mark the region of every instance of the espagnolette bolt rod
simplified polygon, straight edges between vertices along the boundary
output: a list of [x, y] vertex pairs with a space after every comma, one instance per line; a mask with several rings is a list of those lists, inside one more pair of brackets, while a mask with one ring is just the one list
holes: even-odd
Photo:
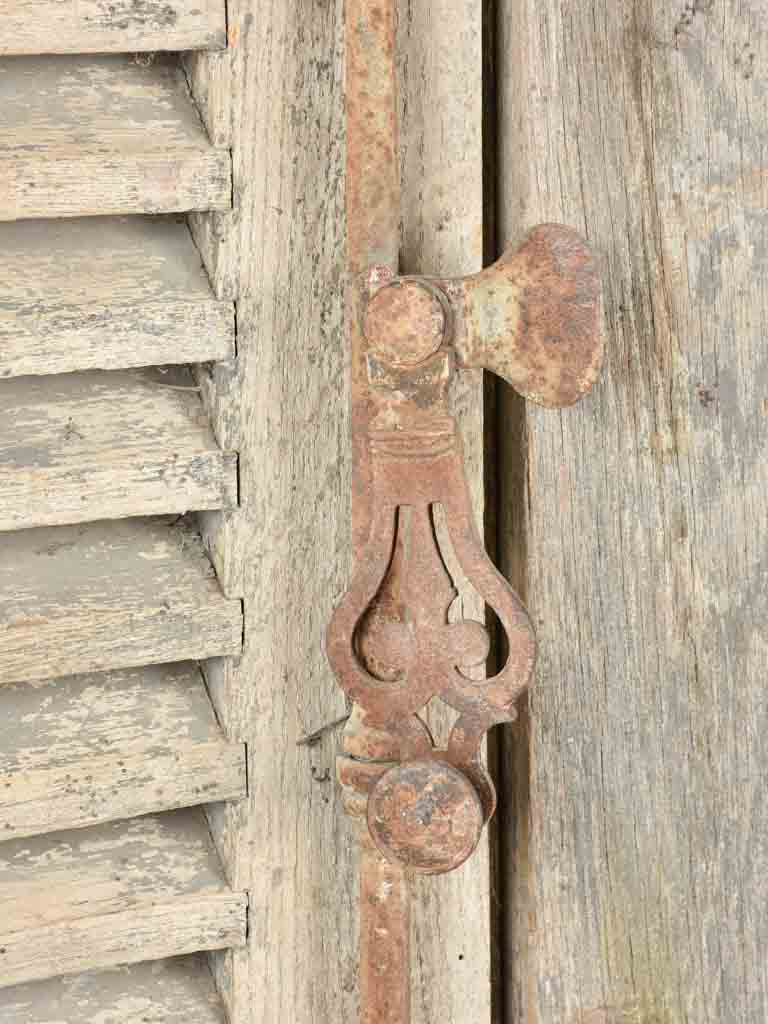
[[[483, 368], [499, 375], [527, 399], [552, 409], [572, 405], [591, 389], [599, 374], [603, 355], [600, 284], [591, 250], [572, 229], [550, 223], [538, 227], [488, 269], [463, 279], [398, 276], [399, 210], [395, 69], [395, 0], [347, 0], [348, 256], [350, 272], [346, 329], [352, 353], [353, 539], [356, 566], [349, 589], [333, 615], [327, 638], [328, 656], [339, 683], [354, 704], [337, 767], [347, 810], [357, 824], [362, 850], [360, 980], [363, 1024], [410, 1024], [409, 874], [441, 874], [456, 869], [472, 854], [496, 805], [495, 787], [481, 760], [481, 745], [488, 728], [515, 719], [515, 705], [530, 683], [536, 656], [535, 638], [525, 607], [488, 558], [473, 517], [458, 431], [447, 401], [452, 378], [466, 368]], [[497, 616], [506, 637], [506, 662], [494, 677], [477, 679], [491, 646], [484, 624], [450, 617], [457, 592], [449, 566], [455, 566]], [[419, 714], [435, 696], [459, 713], [444, 750], [438, 748]]]

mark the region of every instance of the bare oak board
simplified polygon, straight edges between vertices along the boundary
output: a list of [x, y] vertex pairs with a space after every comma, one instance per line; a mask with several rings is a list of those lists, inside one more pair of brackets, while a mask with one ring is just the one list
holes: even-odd
[[509, 1021], [518, 1024], [661, 1024], [763, 1021], [768, 1015], [768, 816], [765, 803], [768, 574], [768, 389], [766, 258], [768, 250], [768, 126], [764, 106], [768, 35], [762, 3], [707, 0], [690, 4], [508, 0], [502, 6], [500, 125], [503, 232], [506, 241], [541, 220], [563, 220], [586, 234], [600, 256], [605, 286], [608, 362], [601, 384], [580, 407], [559, 413], [528, 410], [523, 537], [506, 536], [507, 559], [518, 561], [521, 540], [527, 551], [528, 594], [542, 650], [532, 701], [531, 836], [529, 871], [523, 842], [507, 870], [526, 875], [532, 901], [523, 911], [508, 905], [510, 928], [529, 956], [508, 960]]

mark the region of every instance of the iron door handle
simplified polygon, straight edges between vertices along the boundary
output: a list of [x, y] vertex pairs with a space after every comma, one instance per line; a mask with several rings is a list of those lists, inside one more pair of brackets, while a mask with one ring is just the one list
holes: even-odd
[[[450, 872], [469, 857], [495, 807], [496, 793], [479, 755], [484, 735], [493, 724], [514, 719], [515, 703], [530, 682], [535, 658], [535, 637], [523, 605], [488, 557], [474, 522], [459, 436], [447, 399], [451, 381], [464, 367], [483, 367], [504, 377], [525, 397], [552, 407], [571, 405], [595, 383], [602, 357], [599, 279], [589, 249], [571, 229], [545, 224], [482, 273], [460, 279], [397, 276], [400, 214], [396, 50], [396, 0], [346, 0], [347, 258], [351, 282], [345, 319], [351, 356], [354, 575], [328, 627], [327, 649], [336, 677], [353, 704], [337, 766], [346, 808], [359, 825], [361, 895], [360, 984], [362, 1024], [409, 1024], [410, 1014], [410, 874]], [[490, 679], [480, 678], [491, 645], [483, 623], [454, 619], [457, 576], [463, 575], [498, 616], [507, 638], [508, 655], [502, 669]], [[444, 747], [437, 746], [419, 713], [434, 696], [456, 709], [457, 719]]]
[[[371, 525], [368, 540], [348, 591], [331, 619], [327, 651], [339, 682], [357, 708], [338, 773], [352, 797], [348, 804], [366, 817], [369, 833], [380, 853], [411, 871], [435, 874], [455, 869], [472, 853], [495, 806], [494, 786], [479, 758], [484, 733], [495, 724], [515, 719], [514, 705], [528, 685], [535, 661], [535, 639], [527, 614], [516, 594], [488, 558], [473, 519], [458, 433], [446, 399], [453, 375], [463, 367], [483, 367], [500, 375], [525, 397], [551, 408], [572, 405], [594, 385], [602, 362], [600, 282], [590, 250], [575, 232], [559, 225], [544, 225], [533, 230], [522, 245], [479, 274], [460, 279], [398, 277], [385, 267], [372, 267], [357, 279], [354, 301], [365, 359]], [[491, 679], [473, 680], [470, 669], [485, 662], [489, 652], [489, 635], [481, 622], [448, 620], [457, 589], [446, 566], [451, 559], [497, 616], [506, 634], [508, 653], [504, 667]], [[445, 749], [437, 749], [418, 713], [436, 696], [459, 713]], [[366, 737], [357, 750], [356, 735]]]

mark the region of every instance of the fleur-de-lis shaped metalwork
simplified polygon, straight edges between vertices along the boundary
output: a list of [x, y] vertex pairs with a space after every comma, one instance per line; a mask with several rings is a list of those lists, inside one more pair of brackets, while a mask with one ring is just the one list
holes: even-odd
[[[365, 348], [367, 421], [366, 451], [372, 512], [368, 540], [349, 589], [333, 616], [328, 635], [328, 654], [341, 686], [355, 703], [367, 729], [385, 736], [386, 758], [356, 756], [340, 764], [341, 780], [364, 798], [369, 831], [380, 852], [416, 871], [439, 873], [456, 868], [470, 855], [495, 805], [494, 787], [479, 758], [486, 730], [515, 716], [515, 704], [530, 682], [535, 660], [535, 637], [522, 602], [489, 559], [474, 522], [457, 428], [448, 406], [448, 389], [457, 368], [483, 367], [499, 374], [528, 399], [553, 407], [571, 405], [596, 381], [602, 359], [599, 280], [588, 247], [571, 229], [547, 224], [532, 232], [523, 245], [480, 274], [457, 280], [394, 277], [386, 268], [372, 268], [359, 280], [356, 307]], [[470, 669], [486, 662], [490, 637], [481, 622], [449, 620], [457, 591], [446, 563], [446, 542], [463, 576], [497, 616], [506, 637], [507, 657], [502, 669], [489, 679], [473, 680]], [[459, 713], [445, 749], [437, 749], [418, 713], [436, 696]]]

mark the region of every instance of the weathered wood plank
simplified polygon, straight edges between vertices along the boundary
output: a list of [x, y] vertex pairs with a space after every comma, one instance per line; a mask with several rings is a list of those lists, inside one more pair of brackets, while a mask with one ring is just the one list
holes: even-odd
[[249, 889], [251, 907], [248, 958], [239, 951], [217, 959], [216, 975], [234, 1024], [256, 1024], [263, 1020], [356, 1020], [357, 879], [350, 833], [334, 786], [336, 738], [332, 733], [314, 747], [296, 747], [299, 737], [343, 713], [345, 702], [331, 675], [324, 655], [324, 634], [331, 610], [345, 587], [350, 565], [348, 400], [344, 376], [346, 358], [342, 327], [344, 254], [342, 4], [298, 6], [277, 1], [238, 0], [229, 5], [235, 207], [227, 230], [211, 233], [219, 280], [238, 293], [238, 357], [234, 365], [213, 368], [214, 431], [219, 439], [239, 439], [242, 508], [210, 527], [229, 570], [228, 591], [244, 593], [246, 618], [244, 658], [208, 665], [207, 672], [218, 714], [232, 739], [249, 739], [249, 803], [214, 810], [210, 820], [235, 884]]
[[242, 619], [240, 602], [224, 598], [198, 536], [189, 523], [161, 517], [136, 519], [21, 531], [0, 535], [0, 684], [94, 671], [239, 653], [241, 647]]
[[180, 367], [160, 370], [99, 371], [42, 377], [23, 377], [0, 382], [0, 402], [4, 415], [0, 430], [0, 531], [131, 516], [233, 506], [237, 500], [237, 455], [220, 451], [213, 436], [191, 374]]
[[23, 0], [0, 0], [0, 56], [43, 54], [129, 52], [205, 49], [226, 46], [225, 0], [121, 0]]
[[23, 682], [0, 689], [0, 837], [11, 839], [209, 802], [239, 798], [246, 794], [244, 746], [227, 742], [217, 724], [199, 667], [191, 662], [183, 664], [62, 678], [43, 683]]
[[0, 1018], [7, 1024], [136, 1024], [227, 1024], [226, 1014], [217, 994], [207, 965], [203, 956], [189, 956], [144, 963], [29, 983], [0, 990]]
[[231, 891], [224, 878], [201, 810], [182, 810], [79, 830], [0, 843], [0, 988], [64, 974], [243, 944], [246, 930], [246, 895]]
[[[402, 206], [403, 232], [401, 262], [402, 272], [459, 276], [480, 270], [483, 260], [482, 5], [474, 0], [429, 0], [421, 4], [401, 3], [398, 29], [399, 91], [401, 104]], [[490, 1021], [490, 925], [488, 844], [486, 835], [471, 860], [458, 871], [439, 879], [420, 878], [413, 883], [413, 1024], [431, 1024], [435, 1021], [471, 1021], [486, 1024]], [[483, 522], [483, 397], [481, 373], [462, 373], [452, 393], [453, 410], [461, 425], [466, 466], [478, 524]], [[475, 591], [457, 575], [462, 615], [479, 620], [484, 619], [484, 604]], [[446, 738], [456, 715], [445, 707], [432, 705], [428, 718], [435, 736]]]
[[764, 794], [767, 726], [768, 446], [765, 271], [768, 248], [768, 126], [765, 103], [768, 27], [759, 2], [633, 3], [602, 0], [587, 5], [518, 0], [503, 3], [503, 210], [507, 239], [540, 220], [562, 219], [585, 232], [602, 256], [606, 294], [609, 365], [594, 397], [562, 415], [528, 410], [526, 527], [529, 594], [541, 644], [540, 670], [533, 693], [532, 834], [530, 986], [522, 984], [515, 1022], [754, 1022], [768, 1018], [768, 819]]
[[216, 300], [187, 227], [181, 218], [143, 216], [10, 222], [0, 223], [0, 377], [225, 359], [234, 354], [234, 314], [232, 304]]
[[231, 203], [230, 154], [211, 145], [189, 94], [184, 76], [176, 61], [165, 57], [142, 63], [128, 56], [85, 57], [9, 57], [0, 64], [0, 181], [0, 220], [109, 214], [150, 213], [228, 208]]

